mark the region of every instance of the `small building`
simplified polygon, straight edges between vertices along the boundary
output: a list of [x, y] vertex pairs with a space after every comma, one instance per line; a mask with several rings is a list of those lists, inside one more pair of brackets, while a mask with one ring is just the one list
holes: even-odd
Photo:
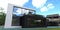
[[46, 17], [48, 20], [48, 24], [50, 24], [52, 26], [58, 26], [60, 23], [60, 18], [59, 14], [53, 14], [51, 15], [47, 15]]

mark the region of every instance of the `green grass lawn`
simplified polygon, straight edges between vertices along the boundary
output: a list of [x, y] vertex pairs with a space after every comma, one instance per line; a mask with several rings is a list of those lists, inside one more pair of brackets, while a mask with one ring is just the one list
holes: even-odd
[[60, 30], [60, 28], [47, 28], [47, 30]]
[[2, 26], [0, 26], [0, 30], [60, 30], [60, 28], [21, 28], [23, 29], [17, 28], [5, 28]]

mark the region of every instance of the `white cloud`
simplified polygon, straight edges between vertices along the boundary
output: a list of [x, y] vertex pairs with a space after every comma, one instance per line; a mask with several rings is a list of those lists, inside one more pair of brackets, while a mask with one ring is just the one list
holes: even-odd
[[27, 1], [28, 3], [28, 0], [9, 0], [8, 3], [14, 4], [19, 6], [23, 6]]
[[42, 12], [44, 12], [48, 10], [46, 6], [43, 7], [39, 10]]
[[55, 6], [51, 3], [47, 5], [48, 10], [49, 9], [53, 9]]
[[44, 12], [52, 9], [56, 7], [51, 3], [46, 6], [48, 7], [45, 6], [41, 8], [40, 9], [41, 12]]
[[43, 6], [45, 5], [43, 4], [45, 4], [47, 0], [32, 0], [32, 5], [37, 8], [39, 8]]
[[0, 0], [0, 7], [3, 7], [4, 9], [5, 14], [7, 11], [8, 3], [14, 4], [15, 5], [22, 6], [27, 2], [29, 1], [27, 0]]
[[7, 6], [7, 0], [0, 0], [0, 7], [4, 8], [4, 12], [6, 13], [7, 9], [8, 4]]
[[16, 13], [13, 14], [25, 14], [23, 13], [28, 14], [29, 10], [22, 9], [18, 8], [18, 11], [17, 9]]
[[29, 10], [27, 10], [26, 9], [25, 14], [28, 14], [29, 12]]
[[55, 6], [51, 3], [50, 2], [47, 6], [43, 6], [46, 4], [47, 0], [32, 0], [32, 5], [37, 8], [40, 8], [40, 11], [43, 12], [50, 10], [48, 9], [53, 9]]
[[21, 9], [19, 9], [15, 12], [18, 12], [15, 14], [21, 14]]

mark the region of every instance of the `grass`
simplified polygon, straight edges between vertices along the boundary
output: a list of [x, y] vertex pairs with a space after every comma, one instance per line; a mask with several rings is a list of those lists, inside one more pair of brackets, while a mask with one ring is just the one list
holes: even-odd
[[22, 29], [18, 28], [3, 28], [3, 26], [0, 26], [0, 30], [60, 30], [60, 28], [20, 28]]

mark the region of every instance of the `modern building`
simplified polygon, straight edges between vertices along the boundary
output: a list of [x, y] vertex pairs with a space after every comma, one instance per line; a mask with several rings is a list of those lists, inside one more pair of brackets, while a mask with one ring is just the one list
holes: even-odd
[[41, 15], [33, 14], [27, 14], [29, 15], [25, 15], [21, 17], [20, 18], [20, 24], [22, 27], [23, 28], [38, 28], [43, 27], [47, 27], [47, 23], [46, 18]]
[[[27, 27], [29, 28], [32, 27], [33, 28], [33, 27], [47, 27], [47, 22], [46, 22], [46, 18], [44, 16], [41, 15], [35, 14], [36, 11], [33, 10], [33, 9], [30, 9], [31, 8], [20, 7], [12, 4], [8, 4], [7, 14], [6, 14], [5, 26], [4, 26], [5, 28], [22, 28], [23, 27], [23, 28], [27, 28]], [[21, 10], [22, 15], [23, 14], [23, 16], [19, 16], [19, 17], [18, 16], [15, 16], [13, 15], [14, 14], [13, 11], [14, 11], [14, 7], [18, 9]], [[27, 11], [28, 10], [28, 13], [27, 14], [24, 11], [22, 11], [23, 9]], [[19, 18], [20, 17], [20, 19]], [[16, 10], [16, 9], [15, 9]], [[20, 11], [19, 11], [20, 12]], [[19, 24], [20, 24], [20, 25]]]
[[49, 20], [48, 21], [51, 25], [52, 26], [56, 25], [56, 26], [60, 25], [60, 18], [59, 14], [51, 14], [53, 15], [48, 15], [45, 17]]

